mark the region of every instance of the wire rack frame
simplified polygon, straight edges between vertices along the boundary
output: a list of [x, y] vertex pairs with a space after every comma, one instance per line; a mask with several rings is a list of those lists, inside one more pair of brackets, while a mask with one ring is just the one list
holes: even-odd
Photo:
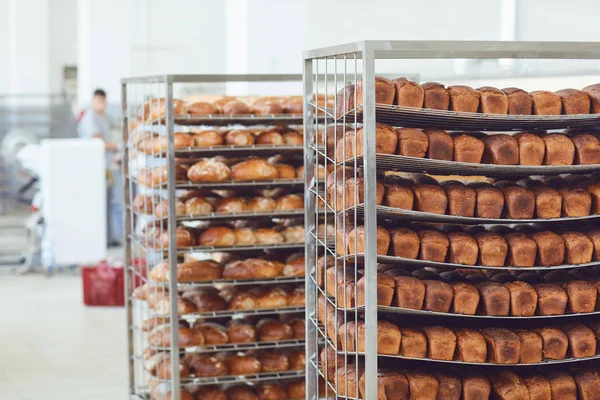
[[[197, 118], [184, 115], [175, 115], [174, 84], [203, 84], [262, 83], [301, 82], [301, 74], [286, 75], [165, 75], [123, 79], [121, 87], [122, 111], [122, 137], [125, 144], [123, 162], [123, 186], [125, 198], [126, 262], [129, 267], [125, 276], [126, 298], [126, 309], [128, 322], [129, 398], [147, 398], [150, 391], [149, 384], [150, 374], [139, 365], [139, 355], [144, 349], [142, 334], [134, 320], [152, 316], [151, 312], [145, 303], [137, 300], [133, 295], [133, 289], [141, 284], [147, 284], [152, 291], [169, 292], [170, 341], [172, 345], [169, 351], [172, 363], [169, 384], [174, 389], [182, 387], [178, 369], [179, 360], [177, 320], [178, 322], [176, 268], [169, 268], [169, 282], [165, 284], [156, 284], [146, 279], [150, 265], [166, 258], [170, 265], [177, 265], [177, 258], [184, 252], [176, 248], [175, 229], [179, 221], [175, 217], [175, 201], [178, 189], [227, 189], [243, 187], [253, 189], [284, 186], [288, 188], [301, 187], [304, 181], [300, 179], [265, 182], [229, 182], [218, 184], [195, 184], [191, 182], [177, 182], [175, 175], [175, 157], [217, 154], [221, 149], [196, 150], [192, 148], [176, 152], [173, 140], [176, 125], [208, 125], [212, 126], [237, 125], [255, 126], [259, 124], [297, 124], [303, 120], [297, 115], [279, 115], [231, 117], [222, 115]], [[145, 233], [138, 232], [147, 217], [133, 211], [131, 206], [134, 196], [139, 193], [148, 194], [168, 200], [168, 216], [160, 233], [168, 231], [168, 246], [165, 250], [146, 247]], [[156, 149], [149, 154], [138, 150], [138, 142], [132, 144], [129, 139], [145, 131], [163, 134], [168, 138], [166, 151]], [[155, 187], [146, 187], [137, 181], [137, 173], [143, 168], [166, 166], [168, 170], [166, 178]], [[271, 151], [277, 155], [277, 148], [256, 147], [249, 149], [222, 149], [224, 153], [233, 155], [251, 154], [264, 155]], [[302, 153], [300, 147], [282, 146], [282, 154]], [[145, 135], [139, 135], [135, 138], [144, 149], [148, 149]], [[173, 390], [169, 399], [180, 400], [179, 390]], [[304, 247], [296, 244], [279, 247], [288, 250]], [[260, 251], [254, 247], [250, 249], [228, 249], [235, 251]], [[264, 310], [249, 312], [260, 316]], [[226, 250], [214, 248], [214, 252]], [[203, 247], [196, 250], [210, 250]], [[284, 281], [295, 281], [298, 279], [288, 279]], [[283, 312], [292, 312], [291, 308]]]
[[[338, 126], [343, 128], [341, 137], [345, 138], [346, 128], [361, 122], [364, 134], [361, 142], [363, 155], [348, 160], [342, 167], [350, 167], [349, 175], [357, 177], [356, 169], [361, 168], [364, 179], [364, 207], [361, 213], [364, 222], [364, 250], [354, 252], [364, 253], [365, 293], [365, 350], [364, 354], [365, 390], [362, 397], [368, 399], [377, 398], [377, 278], [377, 245], [376, 241], [377, 219], [375, 183], [381, 158], [383, 169], [437, 172], [470, 175], [516, 176], [540, 171], [509, 170], [492, 167], [482, 167], [472, 170], [456, 168], [450, 172], [447, 165], [430, 168], [427, 160], [422, 160], [424, 165], [415, 166], [412, 160], [404, 160], [395, 155], [388, 160], [376, 155], [375, 122], [391, 122], [395, 125], [419, 126], [427, 116], [425, 111], [402, 110], [397, 107], [377, 108], [375, 102], [375, 62], [381, 60], [434, 59], [497, 59], [501, 58], [558, 59], [600, 59], [600, 43], [456, 41], [364, 41], [307, 51], [303, 53], [305, 159], [306, 177], [305, 187], [307, 192], [305, 210], [306, 260], [309, 267], [307, 279], [307, 320], [313, 320], [319, 315], [317, 282], [328, 277], [318, 277], [317, 259], [319, 255], [332, 253], [337, 283], [338, 266], [342, 266], [343, 280], [353, 273], [346, 268], [353, 264], [343, 257], [336, 258], [335, 250], [325, 249], [330, 243], [318, 239], [314, 233], [320, 223], [315, 214], [319, 181], [311, 178], [318, 159], [333, 164], [337, 171], [339, 165], [328, 151], [317, 151], [315, 145], [319, 137], [314, 119], [316, 115], [324, 115], [325, 130], [332, 125], [335, 139], [332, 145], [336, 154]], [[322, 376], [318, 359], [319, 347], [317, 341], [319, 334], [316, 324], [307, 323], [307, 399], [319, 399], [318, 379]], [[451, 127], [458, 121], [467, 122], [482, 129], [496, 130], [503, 122], [496, 117], [487, 119], [483, 116], [463, 116], [443, 112], [433, 126]], [[581, 120], [585, 126], [595, 125], [594, 116], [582, 118], [569, 118], [566, 123], [559, 118], [550, 122], [553, 126], [568, 127], [574, 126]], [[352, 239], [352, 232], [345, 232], [346, 220], [338, 224], [339, 211], [326, 209], [326, 214], [335, 216], [334, 229], [341, 228], [345, 243], [347, 235]], [[333, 110], [318, 104], [319, 95], [335, 96]], [[348, 106], [353, 99], [355, 111], [360, 104], [360, 112], [338, 113], [338, 106]], [[547, 119], [528, 119], [521, 129], [535, 127], [536, 122], [548, 123]], [[337, 392], [348, 393], [348, 381], [343, 379], [330, 387], [335, 391], [345, 384], [345, 389]], [[519, 128], [520, 118], [508, 118], [511, 130]], [[355, 208], [349, 227], [357, 227], [357, 211]], [[584, 174], [596, 169], [592, 167], [578, 167]], [[355, 85], [347, 91], [342, 90], [339, 98], [335, 95], [348, 84]], [[359, 356], [357, 352], [345, 352], [342, 357]], [[338, 309], [333, 306], [334, 319], [338, 319]], [[337, 173], [332, 186], [337, 187]], [[332, 195], [335, 204], [337, 188]], [[355, 134], [353, 143], [356, 149], [357, 139]], [[344, 373], [348, 373], [348, 365], [346, 361]], [[357, 229], [353, 229], [355, 243]], [[327, 133], [324, 142], [327, 146]], [[325, 201], [329, 194], [325, 192]]]

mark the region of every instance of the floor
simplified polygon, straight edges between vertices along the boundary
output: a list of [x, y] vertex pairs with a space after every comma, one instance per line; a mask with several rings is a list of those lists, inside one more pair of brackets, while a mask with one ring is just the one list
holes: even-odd
[[126, 317], [124, 308], [87, 307], [83, 305], [80, 274], [47, 276], [39, 273], [33, 273], [20, 276], [0, 276], [0, 370], [0, 400], [102, 400], [127, 399]]

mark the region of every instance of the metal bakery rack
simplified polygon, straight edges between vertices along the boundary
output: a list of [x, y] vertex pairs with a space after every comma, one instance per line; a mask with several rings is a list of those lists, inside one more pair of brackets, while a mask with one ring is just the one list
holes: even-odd
[[[508, 370], [517, 372], [525, 368], [547, 371], [553, 365], [598, 366], [598, 357], [546, 361], [533, 365], [504, 365], [484, 363], [466, 363], [378, 354], [378, 317], [416, 327], [423, 324], [449, 326], [456, 324], [469, 327], [512, 326], [540, 323], [553, 324], [598, 320], [598, 313], [535, 316], [529, 317], [466, 315], [378, 306], [378, 270], [385, 264], [397, 264], [409, 271], [431, 266], [440, 270], [462, 268], [483, 269], [487, 267], [425, 261], [377, 254], [377, 229], [380, 224], [396, 227], [401, 223], [478, 225], [482, 224], [497, 225], [541, 223], [544, 227], [561, 225], [565, 219], [547, 220], [493, 220], [432, 214], [377, 205], [376, 182], [390, 172], [413, 172], [448, 176], [523, 177], [533, 175], [587, 174], [600, 171], [600, 165], [546, 166], [507, 166], [453, 162], [376, 153], [376, 122], [398, 127], [429, 128], [481, 132], [600, 127], [600, 114], [543, 116], [499, 115], [446, 111], [376, 104], [375, 76], [380, 65], [388, 73], [392, 64], [401, 72], [403, 61], [418, 59], [428, 60], [453, 59], [600, 59], [600, 43], [404, 41], [365, 41], [304, 52], [304, 145], [306, 190], [305, 221], [307, 275], [306, 279], [307, 361], [307, 399], [379, 398], [378, 368], [396, 368], [402, 371], [436, 371], [449, 364], [450, 371], [460, 373], [455, 367], [473, 368], [477, 371]], [[333, 191], [325, 190], [313, 172], [317, 162], [332, 167], [334, 171], [326, 183]], [[315, 235], [324, 224], [343, 237], [332, 241]], [[584, 264], [533, 268], [538, 270], [598, 267], [600, 260]], [[327, 293], [328, 280], [335, 279], [333, 288], [348, 283], [344, 296]], [[580, 225], [598, 223], [596, 216], [566, 219]], [[333, 107], [317, 105], [313, 98], [335, 96]], [[340, 196], [343, 207], [325, 206], [325, 219], [318, 218], [317, 203], [332, 205], [339, 204]], [[364, 178], [364, 194], [357, 184], [347, 185], [348, 179]], [[315, 115], [325, 115], [322, 127], [314, 122]], [[340, 149], [337, 140], [354, 137]], [[361, 155], [351, 157], [345, 156], [349, 147]], [[365, 131], [362, 136], [347, 133], [361, 128]], [[358, 299], [363, 294], [365, 304], [356, 304]], [[335, 268], [332, 276], [325, 272], [327, 268]], [[363, 331], [359, 331], [358, 324], [364, 318]], [[364, 239], [363, 249], [355, 244]], [[518, 268], [497, 267], [505, 271]], [[358, 282], [364, 276], [364, 287]]]
[[[177, 267], [182, 257], [193, 256], [197, 259], [213, 259], [224, 264], [228, 257], [264, 256], [277, 258], [296, 253], [304, 254], [304, 243], [289, 243], [222, 247], [189, 245], [177, 247], [176, 227], [183, 226], [198, 229], [217, 224], [226, 224], [237, 220], [272, 225], [285, 218], [295, 218], [301, 225], [304, 217], [303, 210], [249, 211], [235, 213], [213, 212], [197, 215], [177, 213], [176, 200], [186, 190], [198, 191], [201, 195], [217, 198], [217, 193], [223, 198], [264, 190], [303, 194], [304, 180], [299, 178], [264, 181], [229, 181], [197, 183], [175, 176], [181, 163], [194, 163], [199, 159], [215, 157], [235, 162], [253, 157], [268, 157], [282, 155], [287, 163], [301, 165], [303, 144], [263, 145], [220, 145], [205, 147], [176, 147], [173, 136], [177, 132], [194, 132], [200, 130], [247, 129], [270, 129], [274, 127], [302, 125], [303, 114], [243, 115], [216, 114], [193, 116], [181, 111], [177, 97], [189, 99], [189, 93], [200, 93], [211, 102], [225, 96], [244, 96], [257, 94], [298, 95], [301, 91], [301, 75], [164, 75], [122, 80], [122, 111], [124, 154], [123, 168], [124, 176], [127, 274], [125, 279], [128, 332], [129, 399], [181, 399], [180, 389], [198, 390], [207, 385], [223, 388], [231, 384], [283, 383], [304, 378], [304, 370], [256, 373], [249, 375], [220, 374], [216, 377], [180, 373], [180, 362], [186, 355], [201, 354], [217, 357], [264, 349], [304, 350], [304, 339], [242, 343], [180, 347], [178, 325], [189, 326], [196, 320], [225, 322], [242, 317], [269, 316], [273, 318], [292, 316], [303, 317], [304, 306], [236, 310], [194, 311], [181, 308], [182, 298], [179, 294], [187, 290], [244, 290], [251, 286], [274, 287], [281, 284], [304, 289], [304, 278], [300, 276], [282, 276], [252, 280], [222, 278], [209, 281], [178, 282]], [[152, 268], [164, 259], [169, 267], [166, 280], [160, 282], [150, 279]], [[147, 332], [153, 325], [161, 329], [164, 345], [150, 345]], [[146, 171], [152, 171], [162, 167], [168, 169], [150, 184], [140, 179]], [[166, 200], [167, 212], [155, 217], [154, 212], [160, 200]], [[148, 298], [162, 298], [159, 309], [148, 306]], [[149, 203], [134, 204], [137, 195], [148, 196]]]

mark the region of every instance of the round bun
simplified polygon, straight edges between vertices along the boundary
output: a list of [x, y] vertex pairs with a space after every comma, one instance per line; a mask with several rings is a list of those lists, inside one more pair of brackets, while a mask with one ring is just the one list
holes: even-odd
[[266, 352], [258, 355], [258, 358], [262, 365], [262, 372], [280, 372], [289, 370], [290, 363], [289, 359], [285, 354], [274, 352]]
[[242, 146], [250, 146], [255, 143], [255, 139], [253, 135], [249, 131], [243, 130], [233, 130], [228, 132], [225, 136], [225, 143], [229, 145]]
[[237, 261], [233, 261], [225, 265], [223, 276], [227, 279], [258, 279], [271, 278], [281, 276], [282, 270], [279, 264], [271, 261], [255, 258]]
[[280, 244], [284, 242], [284, 238], [282, 234], [271, 228], [260, 228], [255, 230], [254, 229], [254, 233], [258, 244], [271, 245], [276, 244]]
[[132, 203], [132, 207], [136, 212], [144, 214], [153, 214], [153, 211], [155, 199], [153, 196], [147, 195], [143, 195], [139, 194], [133, 199]]
[[233, 100], [237, 100], [237, 98], [233, 96], [224, 96], [224, 97], [218, 100], [213, 103], [214, 105], [220, 113], [223, 113], [223, 106], [227, 103]]
[[213, 208], [212, 204], [202, 197], [193, 197], [186, 200], [185, 204], [186, 210], [185, 214], [190, 215], [197, 216], [208, 215], [213, 212]]
[[[169, 209], [169, 205], [168, 200], [164, 199], [158, 204], [155, 209], [155, 216], [159, 218], [164, 218], [168, 217]], [[185, 204], [180, 199], [176, 199], [176, 216], [182, 216], [186, 214], [186, 208]]]
[[188, 362], [192, 370], [197, 377], [210, 377], [225, 376], [230, 374], [229, 368], [226, 363], [213, 356], [206, 356], [194, 354], [191, 354]]
[[305, 256], [300, 256], [302, 257], [297, 257], [286, 263], [283, 270], [283, 275], [285, 276], [296, 277], [305, 276]]
[[249, 209], [246, 202], [243, 198], [235, 197], [221, 199], [217, 202], [216, 207], [216, 212], [229, 213], [240, 213], [245, 212]]
[[289, 194], [281, 197], [276, 200], [276, 209], [281, 211], [286, 210], [300, 210], [304, 208], [304, 199], [301, 195], [295, 194]]
[[221, 325], [215, 323], [205, 322], [199, 320], [194, 325], [193, 330], [202, 333], [204, 337], [206, 345], [219, 345], [228, 343], [229, 339], [226, 328]]
[[[143, 121], [150, 122], [152, 121], [157, 122], [163, 118], [166, 114], [166, 102], [165, 98], [155, 98], [145, 102], [138, 111], [138, 120]], [[173, 108], [174, 116], [182, 116], [186, 114], [186, 104], [181, 100], [177, 99], [173, 99]]]
[[288, 400], [301, 400], [306, 398], [306, 386], [304, 380], [296, 380], [298, 381], [289, 382], [286, 386], [286, 391]]
[[298, 146], [303, 145], [303, 136], [296, 132], [287, 132], [282, 135], [284, 143], [288, 145], [296, 145]]
[[276, 384], [262, 384], [257, 390], [258, 395], [260, 400], [277, 400], [286, 399], [287, 395], [284, 389], [280, 386]]
[[280, 103], [276, 101], [258, 102], [258, 101], [253, 104], [253, 113], [259, 115], [264, 115], [283, 114], [283, 108]]
[[289, 326], [292, 328], [293, 334], [293, 338], [296, 339], [305, 339], [305, 322], [303, 319], [297, 318], [299, 319], [294, 319], [288, 322]]
[[296, 177], [296, 172], [294, 167], [290, 165], [284, 164], [279, 164], [275, 165], [279, 172], [279, 179], [295, 179]]
[[231, 176], [234, 181], [256, 181], [277, 179], [279, 176], [279, 171], [275, 166], [263, 159], [251, 159], [234, 165], [231, 169]]
[[193, 147], [205, 148], [206, 147], [218, 146], [223, 144], [223, 136], [220, 132], [212, 130], [204, 131], [198, 132], [193, 134]]
[[304, 226], [299, 225], [285, 228], [281, 233], [284, 237], [286, 243], [304, 243], [305, 239], [304, 230]]
[[251, 110], [249, 106], [245, 103], [239, 100], [234, 99], [227, 102], [222, 106], [222, 110], [223, 114], [232, 115], [240, 115], [251, 114]]
[[273, 131], [266, 131], [261, 133], [257, 136], [255, 140], [256, 144], [265, 145], [283, 145], [284, 141], [283, 137], [280, 133]]
[[[168, 180], [168, 171], [167, 166], [164, 166], [153, 169], [151, 173], [152, 179], [151, 177], [152, 185], [150, 186], [161, 186], [167, 184]], [[175, 180], [180, 181], [185, 180], [187, 176], [186, 177], [187, 171], [180, 166], [175, 166]]]
[[229, 339], [230, 343], [248, 343], [255, 342], [257, 336], [256, 329], [250, 324], [246, 323], [241, 320], [234, 320], [227, 326], [227, 332]]
[[195, 290], [186, 292], [182, 295], [183, 299], [188, 301], [192, 303], [195, 307], [198, 312], [204, 312], [221, 311], [227, 309], [227, 302], [214, 291], [200, 290]]
[[187, 175], [190, 181], [199, 183], [206, 182], [222, 182], [230, 179], [232, 172], [228, 166], [222, 162], [214, 159], [205, 159], [196, 163], [188, 170]]
[[187, 111], [191, 116], [200, 116], [205, 115], [218, 114], [218, 110], [217, 107], [210, 103], [201, 101], [200, 102], [196, 102], [188, 106]]
[[259, 399], [254, 390], [251, 386], [245, 385], [235, 385], [237, 386], [232, 386], [226, 389], [225, 392], [229, 400], [259, 400]]
[[296, 350], [298, 351], [294, 351], [289, 354], [289, 362], [290, 360], [289, 370], [304, 370], [306, 365], [305, 352], [302, 350]]
[[289, 296], [288, 302], [289, 306], [304, 306], [305, 304], [305, 292], [304, 288], [298, 287], [299, 288], [295, 288]]
[[[177, 149], [185, 148], [190, 147], [193, 145], [193, 139], [191, 135], [187, 133], [181, 132], [177, 132], [175, 133], [174, 134], [174, 148]], [[165, 147], [165, 151], [167, 149], [166, 145]]]
[[203, 246], [226, 247], [230, 247], [236, 245], [236, 237], [234, 232], [231, 228], [223, 226], [215, 226], [207, 229], [200, 235], [199, 240], [199, 244]]
[[[193, 282], [210, 281], [221, 278], [222, 276], [223, 267], [219, 264], [210, 260], [206, 260], [202, 261], [188, 261], [177, 265], [177, 282]], [[169, 282], [169, 263], [166, 261], [158, 264], [149, 272], [149, 279], [160, 282]]]
[[195, 400], [228, 400], [226, 394], [217, 386], [205, 386], [198, 388], [195, 392]]
[[271, 288], [265, 292], [261, 295], [257, 297], [257, 308], [265, 309], [266, 308], [271, 308], [288, 307], [288, 295], [283, 289], [279, 288]]
[[234, 293], [231, 297], [228, 303], [228, 310], [253, 310], [258, 308], [258, 297], [252, 293], [242, 292]]
[[256, 244], [256, 237], [252, 229], [248, 228], [235, 228], [234, 232], [236, 239], [236, 246], [251, 246]]
[[[171, 332], [170, 325], [159, 325], [151, 331], [148, 337], [148, 342], [151, 346], [162, 347], [171, 347]], [[191, 329], [190, 328], [180, 327], [179, 330], [179, 347], [184, 347], [203, 346], [205, 343], [205, 338], [202, 332]]]
[[251, 356], [243, 355], [235, 355], [227, 358], [227, 363], [230, 371], [232, 375], [247, 375], [256, 374], [261, 372], [262, 366], [260, 362], [257, 358]]
[[271, 198], [265, 197], [253, 197], [248, 203], [248, 207], [250, 211], [257, 212], [268, 212], [276, 210], [277, 206], [276, 201]]
[[[190, 247], [195, 246], [196, 242], [194, 237], [190, 231], [182, 227], [177, 227], [176, 232], [176, 247]], [[167, 230], [164, 230], [160, 236], [158, 248], [168, 248], [169, 234]]]
[[283, 101], [282, 105], [284, 113], [289, 114], [303, 114], [303, 100], [301, 96], [292, 96]]
[[[171, 361], [170, 357], [166, 356], [161, 359], [157, 362], [153, 373], [157, 378], [162, 379], [172, 379], [171, 372]], [[190, 369], [187, 364], [180, 360], [180, 365], [179, 369], [181, 378], [185, 378], [189, 377], [190, 373]]]
[[259, 341], [275, 341], [288, 340], [293, 338], [294, 333], [290, 325], [284, 323], [280, 321], [274, 320], [265, 320], [258, 324], [258, 337]]

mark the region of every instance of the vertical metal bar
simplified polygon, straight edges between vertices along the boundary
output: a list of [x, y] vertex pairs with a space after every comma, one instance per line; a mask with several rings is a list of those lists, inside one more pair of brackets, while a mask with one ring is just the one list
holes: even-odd
[[179, 326], [177, 280], [177, 255], [176, 232], [177, 225], [176, 212], [176, 192], [175, 185], [176, 181], [175, 162], [174, 133], [174, 113], [173, 84], [171, 76], [165, 75], [166, 95], [166, 116], [167, 154], [167, 188], [168, 210], [168, 220], [167, 227], [169, 238], [168, 254], [169, 270], [169, 289], [171, 340], [170, 352], [171, 362], [171, 400], [180, 400], [179, 342], [178, 334]]
[[376, 204], [376, 158], [375, 135], [376, 128], [375, 107], [375, 68], [374, 51], [367, 41], [362, 46], [363, 122], [364, 175], [365, 185], [364, 193], [365, 199], [364, 221], [365, 229], [365, 254], [364, 258], [365, 288], [365, 370], [366, 377], [364, 399], [377, 399], [377, 393], [377, 268], [377, 238], [376, 231], [377, 227]]

